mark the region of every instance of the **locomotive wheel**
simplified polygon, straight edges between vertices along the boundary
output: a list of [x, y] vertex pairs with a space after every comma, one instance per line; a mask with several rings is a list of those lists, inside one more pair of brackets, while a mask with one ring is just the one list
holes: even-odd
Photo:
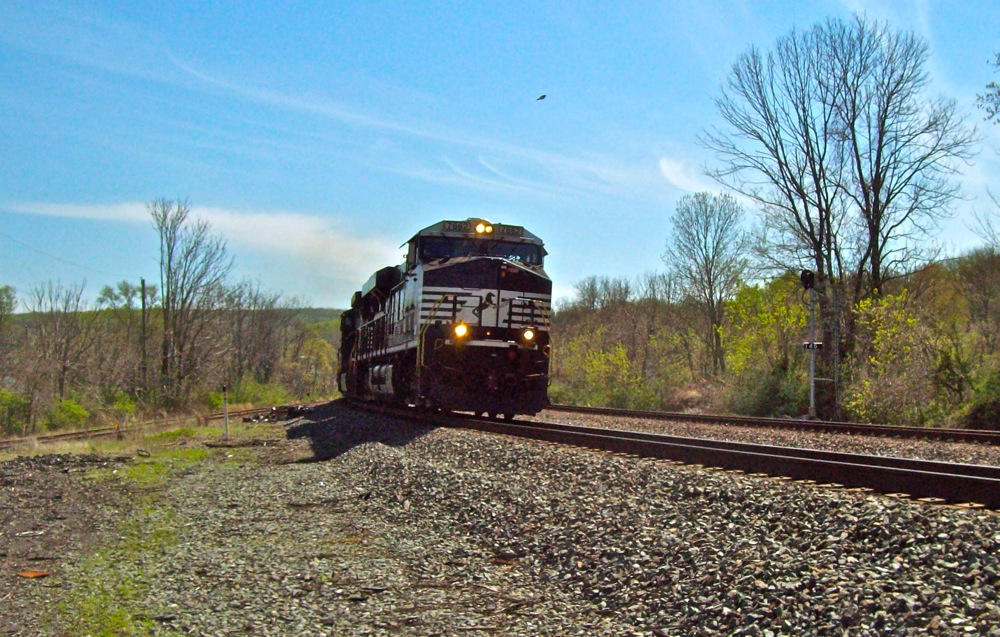
[[505, 421], [510, 421], [514, 420], [515, 414], [511, 412], [510, 412], [502, 414]]

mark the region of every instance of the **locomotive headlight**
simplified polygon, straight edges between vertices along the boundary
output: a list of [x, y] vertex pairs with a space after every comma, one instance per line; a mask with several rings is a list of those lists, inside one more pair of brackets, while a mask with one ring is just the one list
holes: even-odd
[[530, 329], [525, 329], [523, 333], [523, 337], [525, 341], [532, 341], [535, 335], [533, 330], [529, 328]]
[[461, 338], [465, 337], [468, 333], [468, 326], [463, 323], [459, 323], [454, 326], [453, 330], [454, 334], [457, 338]]

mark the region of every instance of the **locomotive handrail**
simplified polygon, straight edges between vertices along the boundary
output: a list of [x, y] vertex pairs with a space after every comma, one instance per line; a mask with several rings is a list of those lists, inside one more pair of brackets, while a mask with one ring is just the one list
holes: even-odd
[[345, 388], [349, 383], [351, 379], [356, 379], [357, 375], [357, 352], [360, 340], [361, 339], [356, 337], [353, 342], [352, 349], [349, 355], [348, 362], [348, 367], [349, 379], [345, 381]]
[[419, 389], [420, 371], [424, 365], [424, 350], [425, 346], [424, 342], [426, 330], [427, 330], [430, 324], [425, 324], [420, 327], [418, 335], [417, 350], [417, 360], [416, 371], [418, 383], [418, 391]]

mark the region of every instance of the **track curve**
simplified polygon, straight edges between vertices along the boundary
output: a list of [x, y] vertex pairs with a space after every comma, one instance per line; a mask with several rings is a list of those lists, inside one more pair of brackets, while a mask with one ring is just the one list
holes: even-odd
[[1000, 446], [1000, 431], [946, 428], [933, 428], [910, 426], [897, 426], [786, 418], [772, 418], [709, 414], [695, 414], [676, 412], [662, 412], [588, 407], [560, 404], [551, 404], [545, 409], [560, 412], [603, 415], [711, 424], [727, 424], [750, 427], [794, 429], [806, 431], [936, 440], [955, 442], [968, 442]]
[[1000, 509], [1000, 467], [889, 457], [674, 436], [641, 432], [603, 429], [557, 423], [533, 421], [506, 422], [464, 415], [420, 412], [410, 409], [395, 409], [354, 404], [359, 408], [432, 426], [456, 427], [614, 452], [771, 476], [778, 476], [841, 487], [868, 489], [885, 494], [923, 499], [933, 502]]

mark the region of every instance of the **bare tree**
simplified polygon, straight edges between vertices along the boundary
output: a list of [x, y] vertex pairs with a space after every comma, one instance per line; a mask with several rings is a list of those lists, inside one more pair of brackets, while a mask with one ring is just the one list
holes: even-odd
[[730, 130], [706, 133], [702, 141], [723, 160], [723, 167], [709, 172], [720, 182], [756, 202], [762, 211], [772, 251], [769, 255], [779, 269], [786, 270], [790, 264], [809, 267], [825, 280], [842, 272], [841, 228], [845, 225], [844, 200], [838, 187], [844, 167], [835, 147], [837, 122], [830, 87], [821, 82], [816, 30], [805, 33], [793, 30], [790, 35], [779, 40], [774, 51], [764, 53], [752, 47], [735, 62], [716, 105]]
[[[93, 372], [99, 387], [113, 387], [127, 392], [133, 396], [141, 396], [145, 387], [143, 368], [144, 336], [142, 307], [153, 304], [157, 297], [156, 286], [140, 286], [124, 280], [113, 286], [107, 285], [102, 288], [96, 303], [103, 314], [101, 346], [95, 354]], [[146, 295], [145, 304], [142, 298], [143, 291]]]
[[81, 379], [84, 374], [87, 357], [95, 345], [97, 316], [96, 312], [88, 312], [83, 296], [84, 283], [66, 287], [51, 282], [37, 286], [30, 292], [26, 306], [28, 312], [32, 314], [31, 326], [32, 340], [36, 353], [33, 363], [38, 374], [50, 383], [51, 395], [58, 400], [65, 398], [71, 380]]
[[[1000, 114], [1000, 84], [994, 81], [986, 85], [987, 92], [978, 96], [977, 100], [981, 108], [986, 111], [988, 120], [992, 120], [996, 123]], [[1000, 72], [1000, 53], [997, 53], [993, 62], [994, 70]]]
[[183, 400], [204, 366], [221, 351], [212, 351], [209, 328], [218, 317], [217, 310], [222, 306], [225, 290], [224, 284], [232, 265], [224, 239], [210, 234], [210, 225], [203, 220], [189, 221], [190, 209], [188, 202], [157, 199], [147, 205], [160, 240], [160, 284], [163, 327], [160, 365], [166, 400], [175, 403]]
[[17, 304], [17, 299], [15, 289], [7, 284], [0, 287], [0, 379], [4, 378], [9, 371], [9, 352], [11, 347], [10, 318]]
[[672, 219], [673, 235], [662, 258], [676, 274], [689, 293], [697, 299], [706, 320], [705, 344], [710, 356], [712, 374], [719, 375], [725, 370], [725, 359], [721, 333], [724, 316], [724, 302], [734, 294], [749, 268], [747, 253], [749, 245], [748, 236], [742, 227], [743, 209], [732, 196], [725, 194], [717, 195], [701, 192], [681, 198]]
[[824, 375], [836, 377], [841, 349], [851, 349], [852, 315], [846, 309], [865, 296], [880, 294], [892, 267], [908, 259], [959, 192], [949, 181], [962, 161], [970, 160], [977, 133], [967, 128], [952, 101], [925, 98], [927, 47], [916, 36], [891, 32], [886, 25], [856, 16], [849, 24], [833, 18], [805, 32], [795, 30], [778, 40], [774, 50], [765, 54], [753, 47], [737, 59], [716, 104], [728, 128], [705, 133], [702, 141], [715, 150], [724, 166], [710, 172], [717, 180], [757, 202], [763, 212], [771, 263], [794, 271], [803, 268], [815, 271], [825, 341], [840, 345], [823, 350]]
[[280, 294], [262, 291], [259, 283], [245, 281], [229, 290], [227, 330], [231, 343], [229, 353], [228, 377], [236, 383], [248, 375], [258, 382], [267, 383], [272, 381], [283, 354], [285, 344], [296, 341], [299, 336], [294, 319], [298, 301], [282, 299]]
[[910, 261], [912, 242], [926, 235], [938, 219], [947, 214], [949, 205], [958, 195], [959, 187], [950, 180], [962, 163], [971, 160], [977, 135], [957, 112], [954, 100], [923, 98], [929, 80], [924, 68], [928, 53], [927, 44], [912, 33], [891, 32], [887, 25], [856, 17], [851, 24], [830, 20], [821, 30], [824, 69], [830, 67], [821, 80], [830, 84], [838, 126], [839, 147], [848, 165], [838, 186], [860, 217], [864, 233], [864, 264], [868, 279], [868, 290], [879, 296], [888, 275]]
[[[975, 222], [971, 229], [995, 250], [1000, 250], [1000, 227], [996, 220], [1000, 213], [1000, 197], [991, 192], [989, 195], [994, 207], [986, 213], [975, 213]], [[987, 114], [987, 120], [992, 120], [994, 124], [1000, 123], [1000, 84], [994, 81], [986, 85], [987, 92], [977, 97], [978, 104]], [[1000, 71], [1000, 53], [997, 53], [993, 63], [994, 71]]]
[[634, 322], [638, 344], [636, 355], [639, 370], [643, 378], [648, 380], [652, 376], [650, 363], [652, 342], [657, 331], [662, 327], [664, 315], [668, 313], [674, 294], [676, 285], [671, 273], [660, 273], [646, 272], [637, 279], [636, 317]]
[[[807, 269], [816, 273], [820, 317], [824, 317], [823, 341], [840, 342], [835, 336], [843, 319], [843, 288], [855, 273], [864, 247], [859, 224], [849, 218], [843, 189], [838, 188], [846, 169], [843, 153], [837, 148], [838, 124], [832, 87], [824, 82], [819, 27], [807, 32], [795, 31], [778, 40], [774, 51], [764, 53], [753, 47], [736, 60], [716, 105], [730, 129], [706, 133], [702, 141], [716, 152], [724, 166], [709, 172], [714, 178], [757, 203], [763, 217], [755, 247], [758, 259], [777, 273]], [[828, 347], [821, 352], [821, 375], [836, 379], [840, 348]], [[827, 417], [836, 413], [835, 387], [831, 393], [823, 386], [820, 397], [820, 412]]]
[[597, 276], [590, 276], [580, 281], [575, 283], [574, 287], [576, 291], [576, 300], [572, 304], [574, 308], [585, 310], [596, 310], [598, 305], [599, 293], [599, 285]]
[[1000, 251], [1000, 223], [998, 223], [997, 218], [1000, 214], [1000, 198], [993, 193], [989, 193], [989, 197], [993, 203], [993, 208], [986, 213], [974, 212], [974, 223], [969, 226], [971, 230], [985, 242], [992, 249]]

